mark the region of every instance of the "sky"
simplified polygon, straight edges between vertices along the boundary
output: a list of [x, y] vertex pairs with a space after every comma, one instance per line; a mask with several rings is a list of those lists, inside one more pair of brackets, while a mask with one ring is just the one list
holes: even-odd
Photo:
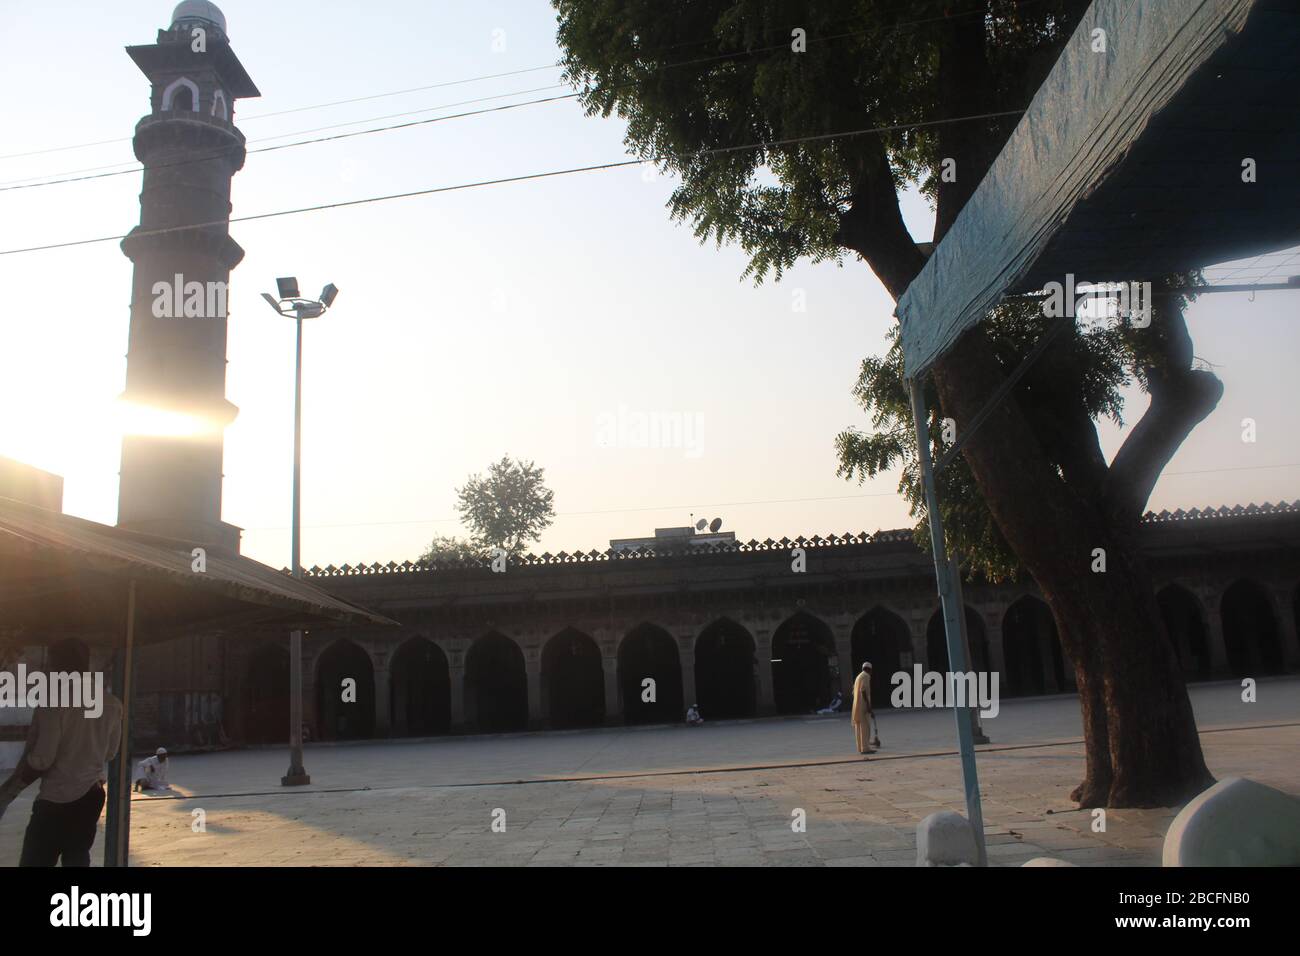
[[[882, 351], [894, 304], [863, 262], [796, 266], [780, 283], [752, 284], [739, 249], [700, 243], [665, 211], [673, 180], [636, 166], [232, 224], [247, 257], [231, 276], [227, 396], [241, 411], [226, 433], [223, 519], [244, 528], [243, 552], [276, 567], [289, 564], [294, 327], [259, 299], [280, 275], [296, 275], [308, 294], [333, 281], [341, 291], [333, 309], [304, 332], [303, 559], [305, 566], [414, 559], [434, 535], [464, 535], [455, 513], [455, 489], [505, 453], [543, 466], [558, 516], [534, 550], [604, 549], [608, 541], [715, 516], [743, 541], [910, 526], [894, 475], [860, 485], [836, 477], [835, 434], [868, 424], [851, 393], [862, 357]], [[264, 95], [234, 105], [250, 148], [562, 94], [553, 8], [540, 0], [357, 3], [225, 0], [231, 45]], [[126, 233], [139, 220], [139, 171], [73, 183], [12, 190], [43, 179], [130, 168], [132, 127], [148, 110], [149, 85], [122, 48], [150, 42], [170, 20], [170, 4], [129, 0], [35, 4], [0, 0], [0, 88], [7, 89], [0, 142], [0, 250]], [[0, 453], [65, 477], [65, 512], [114, 524], [121, 434], [113, 409], [124, 382], [131, 266], [114, 241], [0, 257]], [[235, 217], [628, 159], [621, 121], [589, 117], [570, 99], [250, 156], [232, 186]], [[1300, 343], [1294, 292], [1204, 295], [1187, 314], [1197, 353], [1225, 382], [1225, 398], [1170, 462], [1150, 501], [1155, 510], [1300, 499], [1300, 389], [1293, 367]], [[1300, 274], [1300, 251], [1211, 269], [1214, 280]], [[923, 200], [908, 194], [903, 211], [915, 237], [929, 239], [933, 217]], [[1103, 424], [1103, 448], [1113, 455], [1125, 430]], [[1145, 405], [1135, 390], [1125, 406], [1130, 427]], [[1255, 420], [1255, 442], [1242, 441], [1244, 418]], [[653, 447], [657, 427], [673, 447]]]

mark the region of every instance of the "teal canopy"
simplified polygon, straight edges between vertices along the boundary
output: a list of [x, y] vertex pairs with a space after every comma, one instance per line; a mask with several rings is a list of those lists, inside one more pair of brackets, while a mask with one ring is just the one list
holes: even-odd
[[1035, 291], [1073, 275], [1077, 283], [1142, 280], [1300, 244], [1300, 3], [1292, 0], [1095, 0], [982, 182], [897, 305], [907, 377], [920, 375], [1006, 295]]

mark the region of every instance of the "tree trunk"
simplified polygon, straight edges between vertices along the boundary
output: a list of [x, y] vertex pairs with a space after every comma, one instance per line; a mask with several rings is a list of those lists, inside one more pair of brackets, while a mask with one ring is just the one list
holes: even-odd
[[[1086, 778], [1072, 795], [1084, 805], [1120, 807], [1166, 806], [1185, 800], [1213, 782], [1202, 755], [1195, 723], [1175, 652], [1167, 636], [1136, 536], [1136, 521], [1130, 529], [1112, 527], [1101, 501], [1075, 494], [1060, 478], [1013, 399], [1006, 399], [965, 448], [965, 456], [989, 508], [1007, 540], [1043, 592], [1052, 609], [1064, 649], [1074, 668], [1080, 691], [1087, 755]], [[944, 413], [959, 422], [970, 421], [1003, 377], [984, 334], [977, 330], [963, 337], [934, 368]], [[1106, 571], [1092, 571], [1096, 548], [1105, 550]]]

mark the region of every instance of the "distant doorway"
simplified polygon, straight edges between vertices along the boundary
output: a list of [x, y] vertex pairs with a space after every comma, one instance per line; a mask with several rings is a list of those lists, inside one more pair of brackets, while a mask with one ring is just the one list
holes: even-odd
[[369, 656], [361, 647], [347, 640], [339, 640], [329, 646], [321, 655], [317, 668], [317, 692], [320, 739], [327, 740], [365, 739], [373, 737], [375, 716], [375, 689], [373, 668]]
[[391, 682], [390, 703], [391, 732], [395, 736], [427, 736], [447, 733], [450, 728], [450, 685], [448, 664], [445, 654], [435, 643], [423, 638], [414, 638], [404, 643], [393, 656], [390, 665]]
[[736, 622], [723, 618], [707, 626], [696, 641], [695, 656], [697, 695], [701, 716], [706, 720], [753, 717], [756, 711], [755, 676], [755, 642], [747, 630]]
[[[680, 723], [684, 713], [681, 666], [676, 642], [666, 630], [648, 623], [643, 623], [632, 630], [621, 642], [618, 655], [618, 665], [624, 720], [626, 724]], [[649, 690], [653, 690], [653, 700], [645, 700]], [[647, 679], [654, 682], [648, 687], [644, 683]]]
[[569, 628], [552, 637], [542, 651], [541, 673], [546, 700], [545, 704], [552, 728], [561, 729], [598, 726], [603, 723], [605, 715], [604, 674], [600, 649], [591, 637], [573, 628]]
[[839, 687], [839, 670], [832, 632], [828, 625], [807, 612], [800, 611], [781, 624], [774, 633], [772, 644], [772, 663], [773, 689], [776, 711], [781, 714], [809, 714], [828, 706]]

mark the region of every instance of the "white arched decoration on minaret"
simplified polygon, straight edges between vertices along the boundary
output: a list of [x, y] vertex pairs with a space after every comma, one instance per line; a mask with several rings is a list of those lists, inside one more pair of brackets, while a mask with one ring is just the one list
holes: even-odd
[[191, 80], [185, 77], [179, 77], [171, 83], [164, 89], [161, 107], [163, 111], [172, 109], [172, 103], [177, 90], [183, 87], [190, 91], [192, 98], [192, 111], [198, 112], [199, 108], [199, 91], [197, 85]]
[[228, 108], [225, 96], [223, 90], [217, 89], [214, 94], [211, 115], [225, 120], [229, 118]]

